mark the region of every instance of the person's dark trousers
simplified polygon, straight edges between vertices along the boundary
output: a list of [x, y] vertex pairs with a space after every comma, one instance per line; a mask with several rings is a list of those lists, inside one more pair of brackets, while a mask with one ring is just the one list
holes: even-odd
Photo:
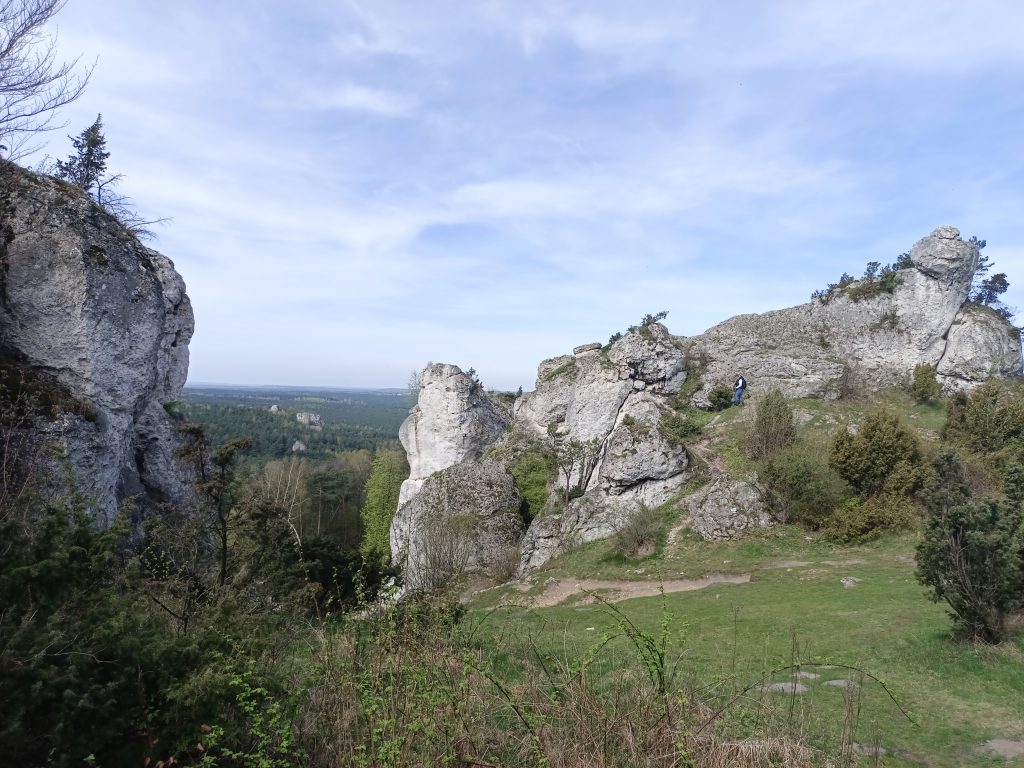
[[734, 397], [734, 404], [740, 407], [743, 403], [744, 388], [739, 388], [735, 390]]

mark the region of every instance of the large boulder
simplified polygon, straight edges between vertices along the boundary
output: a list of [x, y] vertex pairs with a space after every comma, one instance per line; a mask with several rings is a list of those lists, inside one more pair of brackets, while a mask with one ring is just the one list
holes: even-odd
[[394, 517], [390, 533], [393, 562], [402, 568], [406, 587], [431, 589], [442, 585], [444, 581], [466, 570], [478, 570], [517, 553], [524, 527], [520, 511], [522, 500], [513, 478], [498, 463], [466, 461], [440, 471], [425, 480], [413, 499], [401, 506]]
[[110, 521], [121, 502], [132, 496], [143, 506], [165, 501], [183, 503], [192, 491], [192, 474], [176, 456], [181, 443], [173, 419], [164, 408], [178, 398], [188, 371], [188, 346], [193, 330], [193, 312], [182, 279], [168, 258], [142, 245], [130, 231], [76, 187], [0, 161], [0, 362], [9, 376], [35, 381], [35, 387], [55, 386], [64, 393], [65, 405], [59, 413], [34, 425], [34, 431], [62, 455], [60, 471], [66, 470], [94, 514], [103, 521]]
[[734, 538], [745, 531], [767, 528], [773, 523], [764, 505], [761, 491], [751, 483], [719, 476], [685, 498], [684, 503], [690, 515], [691, 528], [705, 540], [718, 540]]

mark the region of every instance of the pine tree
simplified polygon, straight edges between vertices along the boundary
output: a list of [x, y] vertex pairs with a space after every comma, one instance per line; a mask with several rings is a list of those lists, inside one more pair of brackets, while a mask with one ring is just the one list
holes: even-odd
[[97, 120], [77, 137], [70, 137], [75, 151], [66, 161], [56, 161], [57, 177], [69, 182], [85, 191], [98, 202], [102, 203], [102, 192], [107, 179], [107, 160], [111, 154], [106, 150], [106, 141], [104, 136], [101, 115], [97, 115]]

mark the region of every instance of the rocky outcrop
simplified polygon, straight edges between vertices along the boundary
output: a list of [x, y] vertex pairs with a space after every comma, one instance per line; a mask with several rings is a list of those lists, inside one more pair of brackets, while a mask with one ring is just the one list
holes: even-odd
[[[871, 389], [904, 381], [917, 364], [935, 365], [938, 377], [948, 389], [968, 389], [994, 376], [1021, 374], [1020, 332], [993, 311], [966, 302], [979, 256], [976, 246], [961, 239], [956, 229], [942, 226], [915, 244], [891, 284], [868, 278], [843, 285], [822, 298], [794, 308], [732, 318], [694, 338], [675, 337], [651, 319], [605, 346], [590, 342], [539, 364], [535, 390], [515, 400], [510, 413], [473, 387], [472, 380], [453, 366], [429, 366], [424, 373], [420, 401], [401, 430], [414, 473], [404, 488], [391, 540], [396, 555], [430, 517], [418, 507], [408, 507], [431, 474], [490, 453], [513, 465], [533, 443], [565, 456], [569, 445], [585, 456], [573, 464], [568, 477], [550, 481], [548, 502], [531, 523], [522, 540], [519, 574], [524, 575], [571, 546], [611, 535], [641, 502], [654, 507], [674, 497], [692, 475], [687, 451], [677, 443], [683, 383], [690, 403], [707, 407], [709, 389], [744, 374], [753, 396], [777, 386], [789, 397], [835, 398], [855, 384]], [[706, 539], [726, 538], [770, 523], [758, 489], [751, 483], [713, 475], [708, 483], [682, 501], [695, 531]]]
[[413, 471], [404, 485], [391, 533], [393, 558], [403, 558], [404, 543], [416, 537], [427, 517], [410, 516], [407, 509], [432, 475], [462, 462], [479, 459], [510, 427], [544, 444], [578, 442], [588, 446], [588, 458], [573, 467], [568, 484], [584, 494], [561, 511], [533, 522], [527, 535], [520, 568], [528, 570], [575, 543], [608, 536], [624, 513], [639, 501], [655, 506], [669, 499], [688, 479], [686, 450], [665, 440], [660, 433], [662, 415], [669, 407], [667, 402], [685, 380], [685, 355], [662, 324], [635, 327], [607, 348], [597, 344], [580, 345], [570, 354], [541, 362], [535, 390], [514, 402], [511, 418], [456, 366], [432, 365], [423, 370], [418, 402], [399, 432]]
[[163, 501], [180, 502], [191, 494], [191, 475], [175, 456], [179, 443], [173, 420], [164, 407], [178, 398], [188, 370], [188, 344], [193, 331], [193, 315], [183, 281], [167, 257], [142, 245], [132, 233], [75, 187], [48, 177], [34, 175], [8, 162], [0, 167], [0, 353], [7, 374], [24, 379], [26, 375], [42, 387], [48, 382], [63, 391], [64, 406], [40, 418], [35, 431], [62, 453], [61, 470], [66, 469], [98, 518], [109, 521], [122, 500], [136, 496], [143, 506]]
[[464, 461], [479, 459], [490, 445], [505, 431], [509, 424], [507, 414], [487, 396], [479, 382], [456, 366], [445, 364], [430, 364], [421, 372], [419, 379], [420, 385], [417, 402], [400, 429], [399, 438], [408, 456], [410, 475], [401, 488], [399, 506], [411, 500], [432, 474]]
[[520, 511], [522, 500], [513, 477], [495, 462], [466, 461], [441, 470], [426, 479], [413, 499], [400, 507], [393, 521], [391, 535], [392, 561], [402, 568], [406, 588], [433, 588], [464, 571], [485, 568], [512, 552], [517, 553], [524, 526]]
[[946, 388], [972, 388], [992, 376], [1013, 376], [1021, 371], [1020, 333], [999, 316], [983, 308], [965, 304], [979, 257], [976, 245], [963, 241], [954, 227], [940, 227], [914, 245], [910, 252], [910, 266], [899, 271], [893, 292], [868, 290], [860, 281], [827, 297], [793, 308], [756, 315], [739, 315], [684, 343], [702, 378], [703, 387], [694, 394], [694, 403], [707, 406], [707, 393], [716, 383], [731, 383], [740, 372], [749, 380], [751, 393], [763, 392], [777, 385], [788, 397], [836, 398], [847, 386], [858, 385], [871, 389], [902, 382], [916, 364], [934, 365]]
[[761, 492], [751, 483], [719, 477], [699, 489], [683, 501], [689, 513], [692, 530], [706, 540], [730, 539], [745, 531], [765, 528], [771, 525], [771, 518], [764, 505]]

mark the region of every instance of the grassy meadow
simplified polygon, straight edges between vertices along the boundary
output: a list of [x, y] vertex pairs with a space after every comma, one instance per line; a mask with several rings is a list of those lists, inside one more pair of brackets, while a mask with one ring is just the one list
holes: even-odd
[[[639, 627], [655, 636], [667, 617], [671, 659], [681, 679], [723, 705], [732, 702], [716, 727], [727, 737], [762, 736], [766, 730], [801, 734], [824, 755], [840, 753], [845, 741], [857, 744], [860, 764], [956, 766], [1024, 763], [990, 756], [979, 748], [989, 739], [1024, 739], [1024, 632], [993, 648], [952, 639], [944, 606], [930, 602], [914, 575], [914, 535], [893, 535], [865, 545], [840, 547], [790, 525], [736, 542], [708, 544], [686, 536], [649, 558], [633, 563], [613, 553], [607, 542], [595, 542], [559, 559], [532, 578], [534, 595], [551, 579], [590, 577], [630, 580], [694, 578], [711, 573], [750, 573], [747, 584], [717, 584], [700, 590], [624, 600], [614, 605]], [[491, 612], [483, 625], [496, 644], [513, 646], [527, 638], [554, 656], [584, 656], [608, 634], [621, 634], [615, 613], [584, 595], [548, 608], [530, 608], [530, 594], [504, 588], [483, 591], [470, 604], [476, 613]], [[796, 681], [808, 686], [802, 694], [760, 690], [767, 683]], [[613, 658], [631, 655], [628, 638], [619, 637], [603, 652]], [[845, 688], [825, 685], [827, 680], [851, 680], [857, 687]], [[844, 576], [859, 579], [847, 588], [841, 583]], [[818, 678], [793, 677], [797, 672], [816, 674]], [[609, 661], [608, 674], [618, 665]]]

